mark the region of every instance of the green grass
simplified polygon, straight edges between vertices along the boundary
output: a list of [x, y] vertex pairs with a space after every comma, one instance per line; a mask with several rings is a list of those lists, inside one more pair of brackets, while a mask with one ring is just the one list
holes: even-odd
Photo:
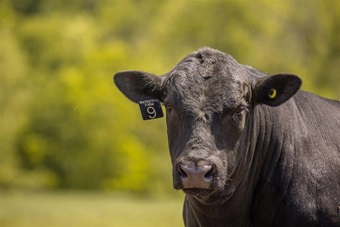
[[4, 193], [0, 193], [0, 227], [7, 227], [70, 227], [78, 226], [85, 227], [95, 226], [102, 227], [108, 226], [113, 227], [126, 227], [135, 226], [139, 227], [148, 226], [159, 226], [163, 227], [170, 226], [172, 227], [183, 226], [182, 217], [182, 207], [183, 199], [179, 198], [138, 198], [108, 194], [74, 193], [26, 193], [22, 194]]

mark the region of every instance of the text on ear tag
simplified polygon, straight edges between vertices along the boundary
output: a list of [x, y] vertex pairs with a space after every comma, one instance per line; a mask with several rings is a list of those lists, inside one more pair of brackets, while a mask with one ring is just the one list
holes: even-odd
[[149, 96], [143, 96], [139, 102], [139, 105], [141, 112], [143, 120], [147, 120], [159, 118], [163, 117], [163, 113], [160, 101], [159, 99]]

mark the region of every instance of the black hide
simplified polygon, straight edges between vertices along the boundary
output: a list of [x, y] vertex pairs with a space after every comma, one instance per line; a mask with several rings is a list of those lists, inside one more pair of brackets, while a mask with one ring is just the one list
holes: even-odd
[[159, 99], [164, 103], [167, 113], [168, 142], [173, 166], [173, 178], [174, 188], [183, 190], [186, 194], [183, 213], [185, 226], [340, 226], [340, 218], [337, 210], [340, 205], [340, 102], [330, 100], [299, 90], [302, 81], [296, 76], [289, 74], [279, 74], [271, 76], [251, 67], [240, 64], [229, 55], [210, 48], [204, 48], [190, 54], [179, 63], [168, 73], [159, 77], [155, 75], [138, 71], [126, 71], [117, 73], [114, 78], [118, 87], [127, 97], [137, 103], [143, 93]]

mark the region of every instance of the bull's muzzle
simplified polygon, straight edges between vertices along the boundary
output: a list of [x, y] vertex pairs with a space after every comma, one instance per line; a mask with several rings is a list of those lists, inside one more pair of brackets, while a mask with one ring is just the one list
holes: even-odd
[[184, 189], [198, 188], [201, 189], [209, 189], [211, 185], [213, 178], [214, 170], [213, 165], [209, 164], [206, 164], [200, 163], [196, 165], [192, 164], [179, 164], [179, 175]]

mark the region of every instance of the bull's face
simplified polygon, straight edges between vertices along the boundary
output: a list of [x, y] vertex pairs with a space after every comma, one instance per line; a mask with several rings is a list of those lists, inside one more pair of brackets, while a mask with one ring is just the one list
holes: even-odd
[[227, 69], [228, 63], [221, 60], [229, 60], [226, 55], [213, 56], [209, 53], [199, 52], [189, 56], [176, 66], [174, 70], [165, 76], [164, 83], [164, 97], [163, 102], [166, 108], [169, 146], [173, 165], [173, 176], [174, 188], [183, 190], [187, 193], [199, 197], [204, 197], [213, 193], [223, 191], [228, 181], [228, 176], [233, 166], [234, 152], [243, 131], [249, 106], [249, 89], [246, 88], [247, 84], [242, 84], [232, 76], [231, 69]]
[[138, 102], [143, 94], [158, 98], [164, 103], [166, 111], [169, 147], [173, 166], [173, 181], [175, 189], [181, 189], [188, 194], [206, 203], [214, 202], [218, 197], [228, 196], [232, 187], [232, 177], [238, 170], [238, 166], [248, 146], [244, 146], [245, 140], [249, 136], [251, 124], [249, 118], [254, 106], [259, 103], [263, 103], [274, 106], [279, 105], [289, 99], [299, 89], [301, 82], [297, 76], [281, 74], [269, 77], [261, 77], [261, 72], [238, 63], [230, 56], [215, 50], [206, 48], [187, 56], [170, 72], [160, 77], [139, 71], [128, 71], [117, 73], [115, 77], [115, 82], [120, 90], [133, 101]]

